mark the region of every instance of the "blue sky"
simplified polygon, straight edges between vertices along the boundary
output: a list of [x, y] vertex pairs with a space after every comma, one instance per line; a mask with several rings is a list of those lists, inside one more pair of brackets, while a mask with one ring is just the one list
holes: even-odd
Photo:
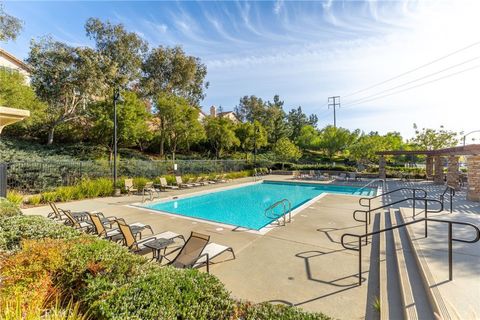
[[[27, 57], [30, 39], [49, 34], [59, 40], [75, 45], [91, 45], [84, 32], [84, 23], [90, 17], [96, 17], [116, 23], [123, 23], [128, 29], [136, 32], [152, 45], [182, 45], [188, 54], [198, 56], [207, 65], [210, 87], [202, 104], [207, 111], [210, 105], [222, 105], [225, 110], [233, 109], [241, 96], [253, 94], [268, 100], [278, 93], [288, 109], [301, 105], [307, 113], [316, 113], [319, 117], [321, 126], [332, 122], [332, 113], [326, 106], [328, 96], [340, 94], [343, 104], [337, 114], [338, 125], [352, 129], [375, 130], [382, 132], [397, 130], [407, 137], [413, 134], [412, 124], [416, 122], [421, 127], [436, 127], [443, 125], [452, 130], [467, 131], [477, 129], [480, 110], [478, 90], [480, 45], [475, 45], [436, 63], [381, 85], [356, 93], [360, 90], [366, 88], [464, 47], [480, 41], [479, 1], [460, 0], [412, 1], [259, 1], [255, 2], [233, 1], [215, 2], [167, 1], [134, 2], [124, 1], [42, 2], [6, 1], [5, 10], [25, 21], [24, 31], [16, 41], [0, 45], [21, 58]], [[449, 68], [435, 77], [447, 77], [410, 90], [382, 98], [376, 98], [408, 87], [437, 79], [427, 75]]]

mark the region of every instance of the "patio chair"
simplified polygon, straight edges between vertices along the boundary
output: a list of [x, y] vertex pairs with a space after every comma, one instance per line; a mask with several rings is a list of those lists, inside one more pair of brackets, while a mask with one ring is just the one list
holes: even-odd
[[202, 177], [203, 180], [202, 181], [207, 184], [216, 184], [216, 182], [208, 178], [210, 177], [207, 176]]
[[74, 217], [70, 211], [64, 211], [64, 213], [67, 218], [65, 222], [65, 224], [69, 225], [76, 229], [87, 233], [91, 233], [94, 229], [93, 223], [89, 221], [80, 221], [75, 218]]
[[134, 193], [138, 192], [138, 189], [134, 187], [133, 179], [125, 179], [124, 183], [125, 187], [125, 191], [126, 190], [128, 195], [129, 195], [133, 192]]
[[222, 178], [224, 177], [220, 175], [216, 175], [214, 179], [215, 182], [224, 183], [226, 183], [226, 180]]
[[166, 178], [162, 177], [160, 177], [160, 186], [166, 189], [179, 189], [179, 187], [174, 185], [169, 185], [166, 180]]
[[175, 176], [177, 186], [180, 188], [190, 188], [194, 186], [194, 185], [186, 183], [184, 183], [181, 176]]
[[185, 242], [184, 236], [170, 231], [166, 231], [161, 233], [152, 235], [146, 238], [139, 240], [138, 241], [132, 229], [130, 224], [129, 226], [125, 221], [117, 220], [119, 229], [124, 239], [124, 245], [131, 251], [136, 253], [142, 251], [146, 248], [145, 245], [147, 243], [161, 238], [166, 239], [172, 240], [177, 238], [181, 239]]
[[227, 251], [231, 252], [235, 260], [235, 255], [232, 248], [214, 243], [209, 243], [210, 237], [211, 236], [195, 232], [191, 232], [190, 236], [183, 246], [169, 253], [172, 253], [179, 250], [179, 252], [174, 259], [167, 264], [179, 268], [199, 268], [205, 265], [209, 274], [210, 261], [214, 258]]
[[143, 188], [142, 191], [142, 201], [143, 203], [145, 199], [145, 195], [148, 194], [150, 199], [150, 201], [152, 201], [154, 197], [154, 195], [156, 192], [158, 199], [160, 196], [161, 189], [155, 188], [153, 182], [147, 182]]
[[53, 220], [64, 221], [68, 219], [66, 216], [65, 212], [68, 211], [77, 220], [84, 220], [88, 218], [88, 213], [86, 212], [71, 212], [71, 210], [64, 209], [58, 208], [54, 202], [49, 202], [50, 207], [53, 211], [48, 214], [47, 217], [53, 219]]
[[[92, 213], [94, 212], [90, 213], [89, 212], [89, 216], [94, 228], [93, 229], [93, 230], [99, 237], [111, 240], [113, 241], [122, 239], [120, 230], [118, 228], [109, 230], [107, 230], [101, 220], [101, 216], [97, 213]], [[118, 220], [122, 220], [124, 219], [120, 219]]]
[[201, 183], [201, 179], [198, 175], [197, 177], [193, 178], [191, 182], [190, 180], [189, 183], [194, 185], [195, 186], [202, 186], [206, 184], [202, 182]]

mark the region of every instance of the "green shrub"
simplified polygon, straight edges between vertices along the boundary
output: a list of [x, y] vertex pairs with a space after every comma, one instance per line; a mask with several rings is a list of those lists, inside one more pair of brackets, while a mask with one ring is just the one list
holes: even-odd
[[311, 313], [305, 312], [300, 309], [288, 306], [282, 305], [276, 305], [268, 303], [255, 304], [247, 303], [242, 303], [239, 307], [237, 313], [239, 313], [239, 318], [245, 320], [268, 320], [272, 319], [289, 320], [328, 320], [333, 319], [321, 313]]
[[27, 202], [30, 205], [36, 206], [36, 205], [40, 204], [42, 200], [42, 196], [40, 195], [32, 195], [28, 197]]
[[176, 184], [176, 180], [174, 175], [166, 175], [164, 176], [168, 184]]
[[133, 181], [134, 187], [140, 191], [144, 188], [147, 182], [152, 181], [153, 180], [142, 177], [136, 177], [138, 178], [134, 178]]
[[18, 204], [12, 202], [4, 198], [0, 198], [0, 219], [6, 217], [11, 217], [21, 215], [21, 212], [19, 208]]
[[19, 248], [22, 239], [42, 239], [46, 238], [63, 239], [69, 239], [78, 237], [81, 233], [73, 228], [59, 224], [56, 222], [40, 216], [12, 216], [8, 218], [0, 218], [0, 227], [1, 225], [0, 235], [2, 239], [0, 242], [0, 250], [15, 250]]
[[110, 295], [102, 299], [90, 309], [93, 315], [101, 318], [146, 319], [227, 319], [231, 318], [234, 308], [234, 302], [231, 298], [221, 282], [215, 277], [197, 270], [180, 270], [167, 267], [163, 268], [153, 267], [146, 272], [134, 277], [129, 282], [115, 290], [110, 291]]
[[21, 205], [23, 201], [23, 195], [16, 191], [10, 190], [7, 193], [7, 200], [14, 204]]
[[50, 191], [52, 192], [45, 192], [41, 194], [42, 202], [45, 203], [52, 202], [56, 202], [58, 199], [57, 193], [54, 191]]
[[64, 187], [60, 187], [55, 190], [57, 200], [61, 202], [65, 202], [73, 200], [77, 197], [78, 197], [78, 193], [76, 191], [75, 187], [68, 186]]

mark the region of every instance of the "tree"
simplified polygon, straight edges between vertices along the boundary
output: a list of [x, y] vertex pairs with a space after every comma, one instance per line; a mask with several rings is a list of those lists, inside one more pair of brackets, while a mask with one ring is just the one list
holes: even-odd
[[21, 31], [23, 27], [23, 22], [19, 19], [6, 13], [2, 3], [0, 3], [0, 41], [16, 40], [17, 37]]
[[349, 130], [342, 128], [336, 128], [331, 125], [327, 126], [321, 131], [319, 147], [324, 150], [328, 157], [332, 159], [335, 154], [339, 152], [347, 149], [357, 138], [359, 134], [358, 130], [351, 132]]
[[309, 149], [313, 149], [318, 148], [318, 147], [320, 143], [320, 136], [317, 130], [311, 125], [306, 125], [301, 128], [301, 129], [299, 134], [295, 141], [298, 146], [304, 150]]
[[289, 113], [287, 117], [287, 121], [291, 131], [290, 139], [294, 140], [299, 136], [301, 128], [307, 125], [315, 126], [318, 120], [316, 116], [312, 115], [309, 117], [303, 112], [300, 106], [296, 109], [292, 109]]
[[39, 98], [47, 104], [45, 124], [48, 131], [48, 145], [53, 143], [55, 129], [59, 124], [73, 120], [85, 113], [87, 104], [101, 93], [103, 88], [102, 84], [103, 74], [98, 66], [98, 55], [92, 50], [88, 48], [75, 48], [50, 38], [44, 38], [38, 42], [32, 41], [29, 56], [27, 60], [32, 69], [31, 78], [31, 84]]
[[285, 137], [280, 139], [274, 147], [273, 150], [278, 161], [282, 162], [282, 169], [284, 168], [284, 164], [285, 162], [294, 161], [298, 160], [302, 155], [302, 154], [298, 147], [287, 138]]
[[192, 105], [196, 106], [204, 99], [206, 90], [209, 84], [204, 80], [207, 73], [206, 66], [201, 63], [200, 59], [192, 56], [187, 56], [181, 47], [168, 48], [160, 46], [154, 49], [150, 52], [142, 66], [144, 76], [142, 79], [142, 85], [147, 94], [151, 96], [163, 92], [175, 95], [184, 98]]
[[187, 100], [183, 98], [168, 94], [159, 94], [156, 101], [157, 112], [156, 113], [160, 123], [160, 135], [167, 141], [171, 151], [173, 160], [175, 160], [176, 153], [179, 147], [185, 147], [187, 150], [191, 144], [198, 141], [204, 137], [204, 131], [202, 126], [198, 120], [199, 111], [197, 108], [190, 106]]
[[[142, 141], [151, 139], [152, 133], [148, 126], [149, 114], [146, 110], [146, 106], [144, 101], [140, 99], [136, 93], [131, 91], [122, 91], [123, 102], [117, 104], [117, 143], [126, 147], [139, 145]], [[95, 142], [104, 144], [109, 148], [111, 157], [113, 152], [113, 138], [114, 132], [113, 111], [114, 109], [112, 100], [105, 100], [107, 101], [97, 102], [92, 104], [89, 110], [89, 116], [93, 124], [91, 131], [91, 135], [90, 139]]]
[[273, 102], [268, 101], [264, 126], [267, 132], [268, 136], [268, 141], [272, 144], [276, 144], [279, 139], [290, 135], [290, 129], [287, 123], [286, 119], [286, 115], [283, 109], [284, 102], [280, 100], [279, 96], [275, 94]]
[[458, 133], [453, 131], [448, 131], [442, 126], [438, 129], [423, 128], [420, 130], [415, 123], [414, 125], [415, 133], [415, 137], [408, 142], [412, 143], [416, 149], [425, 150], [434, 150], [456, 146], [458, 142]]
[[359, 162], [375, 162], [378, 158], [375, 152], [390, 150], [399, 150], [403, 148], [403, 142], [400, 133], [396, 132], [390, 132], [383, 136], [378, 134], [378, 132], [371, 132], [367, 135], [363, 135], [359, 137], [355, 143], [349, 147], [349, 151], [353, 158]]
[[244, 121], [249, 122], [258, 121], [263, 124], [265, 119], [266, 113], [266, 104], [262, 99], [252, 95], [250, 96], [245, 96], [240, 99], [239, 104], [235, 108], [235, 112], [238, 119], [243, 122]]
[[124, 87], [139, 78], [143, 57], [148, 48], [147, 44], [136, 32], [128, 32], [122, 24], [115, 25], [108, 22], [103, 22], [96, 18], [91, 18], [86, 21], [85, 28], [87, 37], [95, 41], [95, 47], [100, 57], [100, 67], [104, 76], [105, 81], [108, 87], [113, 88], [116, 86]]
[[239, 140], [236, 136], [234, 131], [235, 127], [234, 123], [230, 120], [226, 118], [220, 117], [207, 117], [205, 121], [205, 127], [206, 137], [211, 146], [215, 151], [215, 157], [217, 158], [221, 157], [224, 151], [235, 146], [239, 145]]
[[32, 88], [25, 83], [25, 78], [22, 74], [14, 72], [14, 73], [4, 71], [0, 71], [0, 106], [24, 109], [31, 111], [31, 116], [11, 126], [9, 126], [4, 129], [4, 133], [17, 136], [24, 135], [36, 135], [41, 128], [42, 124], [45, 120], [45, 113], [46, 105], [37, 98]]
[[241, 150], [245, 153], [245, 160], [248, 161], [248, 153], [252, 151], [256, 148], [258, 149], [262, 147], [267, 145], [267, 135], [266, 131], [261, 124], [257, 120], [253, 123], [247, 122], [238, 124], [235, 130], [235, 134], [239, 141], [239, 146]]

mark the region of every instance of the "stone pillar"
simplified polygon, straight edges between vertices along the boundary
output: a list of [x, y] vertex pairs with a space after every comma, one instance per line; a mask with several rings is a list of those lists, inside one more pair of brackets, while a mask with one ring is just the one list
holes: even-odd
[[468, 183], [467, 200], [473, 201], [480, 202], [480, 155], [471, 156], [467, 157], [467, 168], [468, 172], [467, 175], [468, 179]]
[[382, 179], [386, 179], [386, 161], [384, 156], [382, 155], [381, 154], [379, 161], [379, 178]]
[[459, 174], [459, 157], [457, 156], [452, 155], [448, 158], [447, 179], [447, 184], [452, 187], [453, 187], [457, 190], [461, 189], [460, 188], [459, 179], [460, 175]]
[[436, 184], [443, 184], [444, 182], [443, 166], [442, 159], [440, 156], [434, 156], [434, 175], [433, 179]]
[[433, 166], [434, 160], [432, 156], [427, 156], [426, 159], [426, 178], [429, 180], [433, 178]]

